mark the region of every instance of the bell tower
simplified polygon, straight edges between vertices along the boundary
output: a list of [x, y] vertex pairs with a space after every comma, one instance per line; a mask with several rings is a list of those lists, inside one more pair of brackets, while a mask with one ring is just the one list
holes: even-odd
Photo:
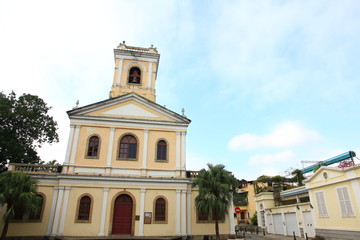
[[156, 102], [156, 97], [155, 84], [160, 56], [156, 48], [152, 46], [148, 48], [144, 48], [127, 46], [124, 40], [114, 51], [115, 66], [113, 84], [110, 93], [110, 98], [116, 97], [133, 92], [150, 100]]

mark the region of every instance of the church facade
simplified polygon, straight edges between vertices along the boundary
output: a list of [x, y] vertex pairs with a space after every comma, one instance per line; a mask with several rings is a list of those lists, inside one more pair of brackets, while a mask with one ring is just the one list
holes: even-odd
[[[42, 212], [34, 218], [22, 216], [10, 223], [8, 236], [91, 237], [132, 236], [198, 236], [215, 234], [214, 220], [197, 213], [194, 203], [198, 192], [192, 186], [192, 178], [196, 173], [186, 170], [186, 132], [191, 121], [183, 114], [178, 114], [156, 103], [155, 87], [160, 55], [155, 47], [143, 48], [127, 46], [124, 41], [114, 50], [115, 66], [114, 77], [109, 99], [81, 107], [77, 107], [67, 112], [70, 119], [70, 131], [64, 164], [58, 172], [50, 170], [43, 171], [37, 166], [28, 167], [17, 164], [10, 165], [10, 171], [26, 171], [38, 180], [38, 191], [43, 200]], [[226, 235], [234, 234], [233, 206], [229, 206], [229, 215], [220, 222], [220, 233]]]

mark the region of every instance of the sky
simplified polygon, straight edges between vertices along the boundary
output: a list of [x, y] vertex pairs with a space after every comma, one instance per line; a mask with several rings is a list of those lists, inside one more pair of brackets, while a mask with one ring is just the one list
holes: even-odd
[[81, 106], [108, 99], [114, 72], [114, 60], [113, 49], [124, 40], [128, 46], [149, 47], [153, 44], [161, 54], [157, 80], [157, 102], [180, 114], [183, 107], [187, 117], [192, 120], [187, 133], [187, 170], [205, 169], [207, 163], [222, 164], [239, 179], [253, 180], [262, 175], [285, 175], [293, 170], [305, 166], [300, 161], [320, 161], [351, 150], [360, 155], [360, 95], [360, 2], [356, 0], [230, 1], [171, 0], [67, 1], [33, 1], [0, 0], [0, 90], [7, 94], [14, 90], [17, 95], [27, 93], [39, 96], [52, 107], [50, 113], [58, 123], [60, 143], [44, 146], [38, 150], [42, 159], [64, 161], [69, 131], [69, 122], [66, 111], [71, 110], [79, 99]]

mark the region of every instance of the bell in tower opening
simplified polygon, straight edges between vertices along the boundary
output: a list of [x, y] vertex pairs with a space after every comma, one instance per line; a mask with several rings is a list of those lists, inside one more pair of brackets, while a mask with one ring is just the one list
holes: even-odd
[[133, 67], [130, 69], [128, 83], [133, 84], [140, 84], [141, 80], [141, 70], [137, 67]]

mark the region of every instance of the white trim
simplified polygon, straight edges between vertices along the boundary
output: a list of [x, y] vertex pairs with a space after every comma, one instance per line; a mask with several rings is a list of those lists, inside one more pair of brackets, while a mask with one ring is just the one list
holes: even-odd
[[181, 230], [182, 236], [183, 236], [187, 235], [186, 230], [186, 222], [187, 218], [186, 213], [187, 215], [186, 206], [186, 196], [187, 190], [181, 190]]
[[103, 195], [102, 208], [100, 224], [99, 236], [105, 236], [104, 230], [105, 226], [105, 222], [106, 216], [107, 205], [109, 189], [108, 187], [104, 187], [103, 190]]
[[141, 195], [140, 200], [140, 216], [139, 229], [138, 236], [144, 236], [144, 217], [145, 201], [145, 197], [146, 189], [142, 188], [140, 190]]
[[192, 227], [191, 229], [192, 224], [191, 220], [192, 214], [191, 216], [192, 211], [192, 207], [193, 205], [191, 203], [191, 190], [188, 190], [187, 193], [187, 234], [190, 235], [192, 234]]
[[114, 136], [115, 128], [113, 127], [111, 127], [110, 130], [109, 143], [108, 148], [107, 165], [105, 166], [110, 167], [111, 167], [111, 162], [113, 150], [114, 140]]
[[175, 215], [176, 221], [176, 230], [175, 234], [178, 236], [180, 236], [180, 231], [181, 217], [181, 213], [180, 209], [181, 203], [180, 196], [181, 190], [177, 189], [176, 192], [176, 217]]
[[181, 147], [180, 142], [180, 135], [181, 137], [180, 133], [181, 134], [178, 130], [176, 133], [176, 170], [180, 170], [180, 145]]
[[78, 139], [79, 137], [80, 127], [81, 126], [77, 125], [75, 127], [75, 134], [72, 148], [71, 153], [70, 165], [74, 165], [77, 149]]
[[[141, 62], [135, 61], [131, 61], [133, 62], [129, 62], [124, 66], [122, 70], [127, 72], [128, 74], [128, 70], [129, 71], [131, 67], [136, 67], [141, 66], [142, 69], [141, 70], [142, 72], [143, 73], [147, 72], [146, 65]], [[134, 59], [126, 57], [128, 58], [127, 59], [137, 60], [139, 59]], [[142, 81], [144, 76], [145, 75], [142, 74], [142, 76], [141, 75]], [[148, 60], [144, 60], [144, 61], [149, 62]]]
[[171, 176], [176, 176], [176, 172], [164, 171], [156, 171], [148, 170], [147, 173], [148, 176], [168, 176], [173, 177]]
[[96, 125], [94, 124], [109, 126], [118, 126], [131, 127], [152, 128], [168, 129], [175, 130], [186, 130], [188, 125], [187, 123], [170, 122], [150, 121], [138, 119], [125, 119], [103, 118], [97, 118], [89, 116], [73, 116], [70, 120], [71, 123], [76, 124], [74, 123], [81, 124], [85, 124]]
[[121, 186], [125, 185], [134, 186], [157, 186], [162, 187], [167, 186], [170, 188], [177, 188], [188, 187], [186, 186], [192, 182], [188, 179], [170, 178], [154, 178], [128, 177], [110, 177], [106, 176], [98, 177], [100, 176], [77, 175], [68, 175], [64, 176], [60, 175], [51, 176], [47, 175], [31, 175], [35, 178], [41, 183], [55, 183], [60, 182], [63, 184], [71, 183], [78, 184], [84, 184], [98, 187], [104, 185], [104, 184], [116, 186]]
[[117, 169], [112, 169], [112, 174], [131, 175], [141, 175], [141, 170], [133, 170]]
[[148, 88], [151, 88], [152, 78], [152, 70], [153, 64], [151, 61], [149, 64], [148, 79]]
[[66, 152], [65, 158], [64, 165], [67, 165], [70, 161], [69, 157], [70, 155], [70, 151], [72, 144], [73, 137], [74, 133], [74, 129], [75, 125], [70, 125], [70, 130], [68, 138], [68, 142]]
[[147, 156], [148, 140], [149, 130], [145, 129], [144, 130], [143, 136], [144, 140], [143, 149], [143, 157], [142, 168], [145, 169], [146, 169], [147, 163]]
[[119, 86], [121, 82], [122, 72], [123, 67], [123, 63], [124, 59], [122, 58], [117, 58], [120, 59], [118, 69], [117, 68], [118, 73], [118, 77], [116, 82], [116, 86]]
[[62, 236], [63, 234], [65, 222], [67, 210], [69, 197], [69, 193], [71, 188], [70, 186], [66, 186], [65, 189], [64, 202], [61, 215], [60, 227], [59, 228], [59, 234], [57, 234]]
[[355, 199], [358, 212], [357, 214], [355, 213], [355, 209], [354, 208], [354, 213], [355, 215], [360, 215], [360, 186], [359, 181], [354, 179], [355, 180], [351, 180], [352, 189], [354, 194], [353, 194]]
[[56, 188], [54, 186], [53, 197], [53, 198], [51, 206], [49, 219], [48, 224], [46, 235], [47, 236], [49, 236], [51, 233], [52, 227], [53, 227], [55, 211], [57, 201], [58, 197], [57, 199], [58, 193], [58, 189], [54, 189]]
[[[86, 117], [85, 114], [106, 108], [114, 106], [118, 104], [127, 102], [133, 100], [140, 104], [166, 116], [175, 121], [190, 123], [190, 120], [189, 120], [174, 112], [166, 108], [162, 107], [156, 103], [146, 99], [140, 96], [135, 93], [130, 93], [120, 97], [114, 98], [83, 107], [79, 109], [77, 109], [70, 111], [70, 118], [79, 117]], [[122, 119], [116, 118], [117, 122]], [[103, 120], [109, 119], [108, 117]], [[136, 120], [135, 118], [130, 121]], [[125, 118], [121, 120], [126, 120]]]
[[104, 169], [92, 168], [86, 168], [76, 167], [74, 170], [75, 173], [95, 173], [100, 174], [105, 173], [105, 170]]
[[55, 214], [54, 221], [52, 229], [52, 236], [56, 236], [57, 232], [58, 225], [59, 221], [61, 207], [63, 195], [64, 188], [63, 186], [59, 186], [55, 189], [58, 190], [59, 190], [58, 193], [57, 198], [57, 202]]
[[[130, 56], [126, 56], [126, 59], [140, 61], [152, 62], [156, 63], [158, 60], [159, 59], [146, 58], [140, 57]], [[115, 58], [122, 58], [125, 56], [121, 55], [115, 54]]]
[[186, 170], [186, 132], [182, 132], [181, 135], [182, 141], [181, 152], [182, 150], [181, 157], [181, 166], [182, 170]]

